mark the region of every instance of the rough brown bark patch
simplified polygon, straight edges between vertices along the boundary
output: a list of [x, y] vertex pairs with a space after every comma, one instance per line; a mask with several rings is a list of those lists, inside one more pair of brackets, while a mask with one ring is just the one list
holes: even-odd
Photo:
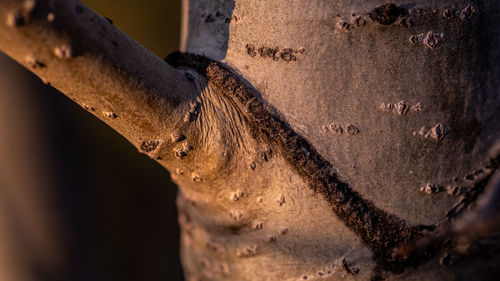
[[387, 3], [387, 4], [382, 5], [373, 9], [372, 11], [368, 13], [369, 17], [374, 21], [379, 23], [383, 25], [389, 25], [395, 22], [400, 16], [404, 16], [408, 14], [407, 10], [397, 6], [395, 4], [391, 3]]

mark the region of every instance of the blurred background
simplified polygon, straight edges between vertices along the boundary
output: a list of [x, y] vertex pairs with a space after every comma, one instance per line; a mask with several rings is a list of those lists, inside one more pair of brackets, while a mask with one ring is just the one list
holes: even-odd
[[[145, 281], [168, 280], [183, 280], [179, 257], [179, 233], [175, 205], [176, 187], [170, 180], [168, 172], [137, 150], [118, 134], [53, 88], [45, 85], [36, 77], [0, 52], [0, 281], [79, 280], [138, 280]], [[85, 4], [100, 14], [112, 19], [115, 25], [162, 58], [179, 47], [180, 13], [180, 0], [83, 0]]]

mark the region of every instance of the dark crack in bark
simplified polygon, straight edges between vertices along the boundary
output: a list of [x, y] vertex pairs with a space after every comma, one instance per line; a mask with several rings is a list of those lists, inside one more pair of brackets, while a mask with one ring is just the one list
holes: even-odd
[[451, 209], [447, 212], [446, 217], [450, 221], [460, 216], [472, 203], [476, 201], [478, 197], [482, 194], [485, 188], [488, 184], [494, 173], [500, 165], [500, 154], [487, 161], [485, 168], [489, 171], [485, 177], [478, 181], [464, 194], [462, 199]]

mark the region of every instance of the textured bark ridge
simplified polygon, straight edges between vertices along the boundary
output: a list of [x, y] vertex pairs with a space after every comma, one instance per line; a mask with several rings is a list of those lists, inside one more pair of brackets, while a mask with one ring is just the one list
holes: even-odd
[[[222, 64], [202, 56], [182, 53], [175, 53], [166, 58], [167, 62], [176, 67], [189, 67], [194, 69], [217, 87], [227, 98], [236, 102], [246, 114], [247, 121], [255, 136], [275, 145], [274, 147], [305, 180], [314, 191], [324, 196], [331, 206], [334, 213], [369, 246], [380, 269], [401, 273], [406, 266], [415, 266], [419, 260], [430, 258], [436, 250], [442, 247], [442, 243], [429, 243], [424, 247], [418, 248], [411, 246], [425, 238], [425, 234], [436, 230], [436, 226], [419, 225], [415, 226], [409, 225], [400, 218], [376, 207], [373, 203], [364, 199], [346, 183], [339, 180], [336, 170], [328, 161], [324, 159], [306, 139], [298, 134], [271, 108], [261, 102], [257, 91]], [[491, 173], [470, 192], [470, 200], [464, 201], [462, 205], [467, 206], [480, 194], [490, 177]], [[498, 159], [493, 159], [488, 167], [495, 170], [498, 165]]]

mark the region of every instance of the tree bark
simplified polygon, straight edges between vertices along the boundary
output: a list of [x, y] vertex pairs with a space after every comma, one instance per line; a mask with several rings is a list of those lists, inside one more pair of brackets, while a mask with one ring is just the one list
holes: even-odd
[[139, 148], [146, 141], [161, 141], [169, 136], [160, 136], [172, 126], [171, 119], [180, 103], [187, 107], [186, 101], [194, 96], [194, 89], [182, 73], [177, 71], [113, 26], [107, 19], [94, 13], [77, 1], [3, 1], [0, 7], [5, 26], [0, 31], [0, 45], [2, 50], [35, 73], [45, 81], [61, 91], [95, 115], [109, 124]]
[[[493, 149], [500, 136], [499, 54], [500, 32], [495, 23], [500, 4], [494, 1], [421, 1], [417, 3], [368, 1], [316, 1], [309, 3], [296, 0], [256, 1], [191, 1], [185, 1], [183, 52], [171, 55], [167, 60], [177, 71], [159, 60], [76, 1], [38, 1], [32, 10], [26, 2], [5, 1], [0, 7], [10, 27], [0, 30], [0, 48], [54, 85], [94, 113], [104, 111], [100, 117], [171, 172], [181, 191], [178, 200], [182, 238], [182, 260], [188, 280], [333, 280], [342, 277], [363, 280], [451, 280], [492, 279], [498, 271], [492, 268], [498, 261], [497, 224], [484, 218], [497, 216], [497, 181], [491, 179], [500, 162], [498, 149]], [[490, 193], [468, 216], [463, 216], [489, 185]], [[462, 231], [478, 227], [471, 236]], [[48, 21], [50, 12], [56, 15], [54, 21]], [[484, 222], [477, 224], [472, 218], [483, 218]]]

